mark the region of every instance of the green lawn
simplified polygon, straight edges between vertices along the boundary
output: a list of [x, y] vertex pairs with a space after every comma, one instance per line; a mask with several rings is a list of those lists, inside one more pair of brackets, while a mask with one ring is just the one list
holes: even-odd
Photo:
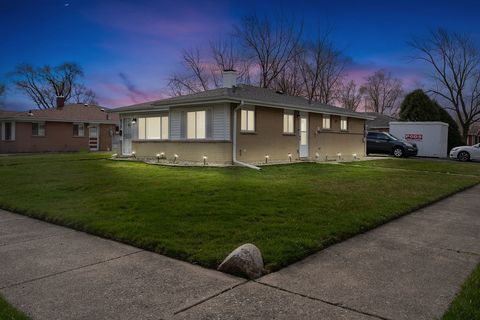
[[22, 313], [18, 311], [15, 309], [10, 305], [0, 296], [0, 319], [3, 320], [29, 320], [29, 318]]
[[[242, 168], [198, 168], [166, 167], [134, 162], [105, 160], [102, 154], [69, 154], [40, 156], [0, 157], [0, 207], [128, 243], [208, 267], [216, 267], [231, 250], [246, 242], [252, 242], [261, 249], [268, 270], [273, 271], [300, 259], [331, 244], [372, 228], [402, 214], [479, 182], [480, 177], [466, 176], [447, 176], [441, 173], [382, 169], [372, 165], [297, 164], [265, 167], [260, 171]], [[453, 170], [457, 163], [449, 163]], [[480, 167], [471, 167], [480, 172]]]
[[467, 280], [463, 285], [461, 290], [454, 300], [445, 314], [442, 319], [445, 320], [469, 320], [480, 319], [480, 263]]
[[463, 163], [458, 161], [450, 160], [437, 160], [415, 159], [403, 159], [385, 158], [387, 159], [347, 163], [349, 164], [374, 168], [387, 168], [402, 169], [437, 172], [456, 174], [471, 175], [480, 176], [480, 163], [474, 162]]

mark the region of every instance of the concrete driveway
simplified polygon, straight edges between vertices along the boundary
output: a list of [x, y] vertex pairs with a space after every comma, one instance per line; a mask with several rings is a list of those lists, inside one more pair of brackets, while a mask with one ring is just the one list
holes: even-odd
[[286, 268], [253, 281], [246, 280], [203, 268], [115, 242], [3, 211], [0, 212], [0, 293], [15, 306], [35, 319], [432, 319], [442, 315], [465, 279], [480, 260], [480, 185], [373, 230], [326, 249]]

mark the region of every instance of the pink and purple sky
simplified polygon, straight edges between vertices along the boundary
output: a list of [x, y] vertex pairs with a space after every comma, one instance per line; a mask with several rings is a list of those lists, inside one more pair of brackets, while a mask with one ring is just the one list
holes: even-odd
[[[170, 93], [166, 87], [168, 75], [179, 69], [181, 49], [197, 46], [207, 46], [210, 39], [215, 39], [230, 31], [242, 16], [249, 14], [268, 15], [277, 12], [290, 13], [305, 21], [306, 37], [320, 26], [327, 26], [333, 30], [334, 41], [352, 61], [348, 67], [348, 77], [362, 83], [365, 76], [378, 69], [385, 69], [403, 80], [405, 89], [410, 90], [427, 83], [426, 67], [408, 59], [412, 53], [406, 43], [413, 35], [423, 35], [433, 28], [440, 27], [469, 34], [480, 43], [480, 2], [467, 0], [458, 1], [430, 0], [379, 1], [375, 0], [355, 1], [351, 0], [337, 1], [281, 1], [277, 0], [265, 1], [166, 1], [138, 0], [134, 1], [46, 0], [0, 0], [0, 37], [2, 41], [0, 52], [0, 82], [8, 82], [8, 74], [18, 63], [29, 63], [40, 66], [46, 64], [56, 65], [68, 61], [77, 62], [83, 67], [85, 75], [84, 83], [96, 92], [99, 103], [107, 107], [117, 107], [165, 97]], [[9, 84], [5, 104], [8, 109], [26, 110], [36, 107]]]

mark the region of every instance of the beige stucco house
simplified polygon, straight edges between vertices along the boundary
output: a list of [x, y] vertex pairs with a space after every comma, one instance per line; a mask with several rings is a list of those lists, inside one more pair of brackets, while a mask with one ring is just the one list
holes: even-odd
[[307, 102], [304, 98], [290, 96], [272, 90], [236, 83], [236, 74], [232, 72], [224, 72], [224, 87], [193, 94], [119, 108], [114, 110], [120, 114], [122, 135], [121, 151], [123, 155], [134, 155], [138, 158], [160, 157], [180, 161], [203, 162], [206, 157], [210, 163], [233, 164], [247, 164], [279, 161], [312, 160], [320, 161], [341, 159], [346, 160], [365, 156], [365, 120], [372, 118], [367, 115], [328, 105]]

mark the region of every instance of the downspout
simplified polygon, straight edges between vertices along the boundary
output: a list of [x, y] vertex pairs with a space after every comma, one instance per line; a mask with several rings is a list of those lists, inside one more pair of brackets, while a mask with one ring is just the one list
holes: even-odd
[[262, 169], [258, 167], [247, 163], [242, 162], [237, 160], [236, 154], [237, 148], [236, 150], [237, 144], [237, 111], [245, 104], [243, 100], [241, 100], [241, 102], [233, 111], [234, 115], [233, 120], [233, 140], [232, 155], [233, 163], [242, 166], [247, 167], [253, 169], [260, 170]]

